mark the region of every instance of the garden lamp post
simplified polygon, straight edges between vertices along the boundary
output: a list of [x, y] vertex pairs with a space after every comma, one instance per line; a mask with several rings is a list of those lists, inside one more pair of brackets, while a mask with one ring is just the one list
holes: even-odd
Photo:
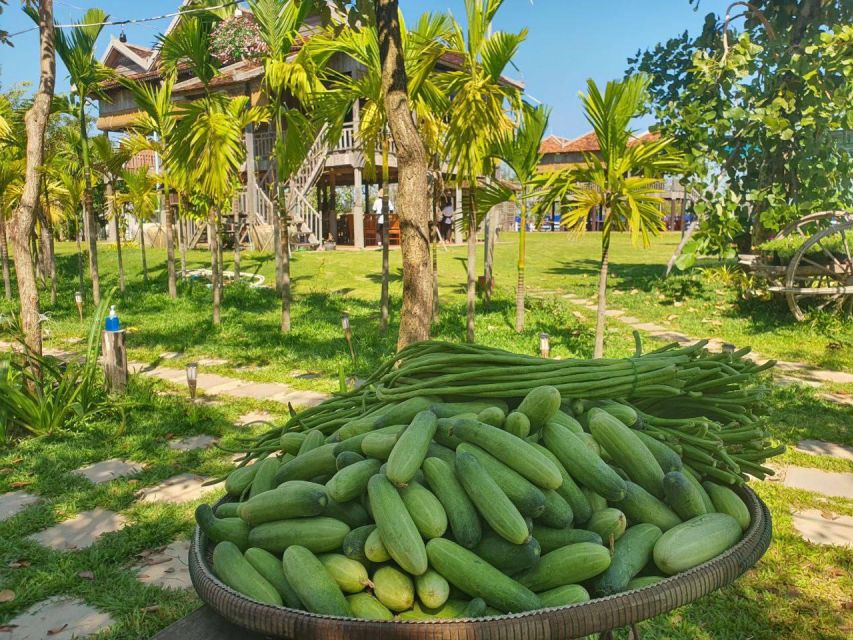
[[549, 334], [542, 332], [539, 336], [540, 356], [546, 358], [550, 357], [550, 338]]
[[83, 299], [82, 292], [78, 291], [74, 293], [74, 298], [78, 311], [79, 317], [81, 324], [83, 321]]
[[352, 340], [352, 333], [351, 329], [350, 320], [348, 313], [344, 312], [341, 316], [341, 325], [344, 332], [345, 338], [349, 347], [353, 363], [355, 362], [355, 357], [353, 345]]
[[197, 363], [187, 363], [186, 370], [187, 382], [191, 398], [194, 402], [196, 398], [197, 387], [198, 365]]

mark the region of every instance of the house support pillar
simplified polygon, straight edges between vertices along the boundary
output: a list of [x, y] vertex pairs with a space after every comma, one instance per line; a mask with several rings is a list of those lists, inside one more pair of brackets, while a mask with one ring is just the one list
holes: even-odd
[[334, 172], [329, 173], [329, 180], [326, 203], [329, 211], [329, 232], [331, 235], [334, 242], [337, 242], [337, 237], [338, 233], [337, 226], [336, 199], [336, 177]]
[[362, 171], [360, 167], [354, 167], [353, 217], [354, 239], [353, 237], [354, 246], [358, 248], [365, 248], [364, 227], [364, 207], [363, 194]]
[[251, 123], [246, 127], [245, 134], [246, 158], [246, 190], [247, 188], [246, 203], [247, 211], [245, 212], [247, 217], [247, 224], [253, 224], [256, 220], [257, 204], [256, 181], [255, 151], [254, 138], [254, 127]]
[[462, 242], [463, 213], [462, 204], [462, 190], [460, 186], [456, 186], [455, 193], [454, 229], [454, 241], [458, 244]]

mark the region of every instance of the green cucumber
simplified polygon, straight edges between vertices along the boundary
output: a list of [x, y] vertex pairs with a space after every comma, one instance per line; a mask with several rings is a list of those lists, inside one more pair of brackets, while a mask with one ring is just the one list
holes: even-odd
[[339, 470], [326, 484], [326, 489], [328, 496], [337, 502], [345, 502], [353, 500], [363, 494], [366, 489], [368, 480], [378, 472], [382, 461], [374, 459], [362, 459]]
[[622, 500], [613, 502], [613, 506], [620, 510], [634, 523], [646, 523], [655, 525], [663, 531], [668, 530], [682, 522], [681, 518], [667, 505], [638, 485], [632, 482], [626, 482], [627, 490], [625, 496]]
[[579, 422], [573, 417], [567, 413], [561, 410], [558, 410], [555, 415], [551, 418], [549, 422], [554, 422], [567, 428], [577, 435], [584, 433], [583, 428]]
[[295, 456], [298, 453], [301, 446], [306, 437], [306, 432], [286, 431], [280, 436], [280, 448], [284, 453], [288, 453]]
[[480, 540], [482, 533], [480, 521], [476, 509], [455, 474], [454, 468], [441, 459], [434, 457], [429, 457], [424, 461], [423, 470], [430, 487], [444, 508], [454, 539], [463, 546], [469, 548], [474, 547]]
[[505, 613], [521, 612], [536, 609], [541, 606], [539, 598], [527, 588], [503, 573], [480, 558], [476, 554], [453, 542], [444, 538], [437, 538], [427, 542], [427, 551], [431, 566], [454, 586], [471, 596], [481, 598], [489, 605]]
[[450, 590], [450, 586], [446, 579], [434, 570], [428, 569], [425, 573], [415, 578], [415, 586], [418, 599], [426, 608], [435, 609], [442, 607], [449, 598]]
[[489, 424], [496, 427], [503, 427], [506, 417], [506, 415], [500, 407], [492, 406], [484, 409], [477, 414], [477, 420], [486, 424]]
[[663, 488], [665, 500], [684, 521], [707, 513], [701, 493], [696, 489], [695, 485], [688, 480], [681, 471], [672, 471], [665, 474], [663, 482]]
[[300, 609], [305, 607], [285, 576], [281, 559], [265, 550], [253, 547], [246, 550], [244, 557], [279, 593], [285, 606]]
[[364, 549], [364, 553], [368, 560], [375, 563], [381, 563], [389, 561], [391, 557], [381, 538], [378, 528], [374, 526], [374, 530], [370, 532], [365, 540]]
[[541, 554], [540, 546], [537, 540], [531, 537], [528, 541], [520, 545], [512, 544], [492, 531], [487, 531], [478, 545], [472, 549], [479, 557], [508, 575], [512, 575], [530, 568], [539, 561]]
[[258, 469], [258, 462], [244, 467], [237, 468], [228, 475], [225, 481], [225, 489], [227, 494], [239, 498], [251, 484]]
[[332, 443], [320, 446], [281, 465], [275, 477], [275, 482], [279, 484], [291, 480], [309, 480], [317, 476], [336, 473], [336, 461], [334, 452], [336, 445]]
[[368, 524], [351, 530], [344, 539], [342, 543], [342, 550], [345, 556], [363, 563], [370, 562], [365, 553], [365, 546], [367, 538], [376, 528], [376, 524]]
[[583, 586], [575, 584], [567, 584], [543, 592], [539, 594], [544, 608], [557, 607], [589, 601], [591, 596]]
[[375, 459], [383, 461], [387, 460], [399, 437], [399, 434], [391, 433], [371, 432], [365, 436], [361, 443], [361, 449], [365, 456]]
[[608, 502], [605, 498], [594, 491], [583, 487], [582, 491], [590, 505], [592, 513], [608, 508]]
[[543, 491], [518, 473], [482, 449], [473, 444], [461, 443], [457, 449], [457, 455], [464, 453], [472, 454], [483, 466], [492, 478], [504, 492], [523, 515], [533, 517], [540, 515], [545, 510], [545, 497]]
[[399, 566], [412, 575], [420, 575], [427, 570], [427, 557], [424, 542], [398, 491], [384, 475], [374, 475], [368, 483], [368, 493], [370, 505], [382, 541], [387, 551]]
[[426, 456], [429, 445], [432, 440], [437, 428], [437, 417], [430, 411], [422, 411], [416, 415], [410, 424], [401, 434], [389, 455], [385, 475], [395, 486], [404, 487], [409, 483], [420, 468]]
[[428, 448], [427, 457], [439, 458], [452, 467], [455, 465], [455, 450], [449, 448], [436, 443], [437, 442], [431, 442]]
[[664, 472], [675, 471], [679, 471], [684, 467], [680, 455], [665, 443], [639, 430], [635, 430], [634, 433], [646, 446], [658, 462]]
[[666, 576], [682, 572], [699, 565], [717, 556], [736, 544], [741, 539], [742, 529], [737, 520], [728, 514], [716, 513], [708, 513], [689, 520], [665, 532], [655, 544], [653, 555], [655, 564]]
[[533, 537], [540, 544], [541, 554], [546, 554], [559, 548], [572, 544], [583, 542], [588, 542], [601, 545], [603, 542], [601, 536], [594, 532], [584, 529], [575, 529], [571, 528], [555, 529], [548, 527], [537, 525], [533, 527]]
[[700, 476], [692, 469], [686, 465], [681, 469], [687, 479], [692, 483], [700, 493], [707, 513], [711, 513], [716, 511], [715, 507], [708, 493], [700, 481]]
[[295, 455], [298, 456], [306, 453], [321, 446], [325, 443], [325, 436], [319, 429], [313, 429], [306, 432], [306, 436], [303, 440], [298, 451]]
[[216, 544], [213, 553], [213, 569], [215, 574], [224, 584], [249, 598], [261, 603], [275, 605], [283, 605], [282, 599], [275, 587], [266, 580], [246, 559], [237, 546], [227, 540]]
[[466, 442], [479, 446], [540, 488], [558, 489], [562, 482], [562, 476], [554, 464], [531, 444], [501, 429], [472, 420], [455, 419], [451, 432]]
[[241, 504], [239, 511], [240, 517], [254, 527], [262, 523], [295, 518], [316, 516], [321, 514], [328, 502], [325, 487], [308, 481], [294, 480], [283, 483], [273, 490], [262, 493]]
[[507, 415], [505, 420], [502, 426], [504, 430], [519, 438], [527, 438], [531, 431], [531, 426], [529, 418], [523, 413], [515, 411]]
[[624, 534], [615, 543], [610, 565], [605, 572], [596, 578], [593, 585], [594, 592], [601, 597], [625, 591], [628, 584], [650, 561], [655, 544], [662, 535], [662, 531], [653, 524], [640, 523], [627, 529]]
[[625, 471], [632, 480], [657, 497], [663, 497], [663, 481], [664, 473], [658, 461], [634, 431], [604, 410], [595, 407], [589, 410], [589, 422], [590, 430], [594, 438], [613, 459], [614, 463]]
[[628, 427], [633, 427], [639, 423], [639, 417], [636, 410], [631, 406], [610, 400], [601, 400], [597, 402], [600, 409], [605, 411]]
[[568, 584], [575, 584], [592, 578], [602, 573], [609, 567], [611, 559], [609, 550], [603, 546], [587, 542], [582, 542], [560, 548], [544, 555], [536, 566], [521, 574], [517, 578], [520, 583], [535, 592], [545, 591]]
[[352, 615], [349, 605], [338, 585], [319, 559], [308, 549], [303, 546], [295, 545], [288, 548], [283, 554], [283, 568], [288, 580], [307, 610], [313, 613], [348, 617]]
[[360, 502], [355, 500], [347, 502], [340, 503], [329, 498], [321, 515], [341, 521], [345, 523], [351, 528], [355, 528], [363, 526], [370, 523], [371, 519], [370, 515]]
[[226, 502], [217, 506], [215, 510], [215, 514], [218, 518], [239, 517], [239, 510], [242, 505], [240, 502]]
[[447, 515], [439, 499], [428, 489], [419, 483], [411, 481], [406, 488], [400, 489], [400, 493], [407, 510], [421, 535], [427, 539], [441, 537], [447, 529], [448, 523]]
[[373, 574], [373, 589], [375, 597], [385, 606], [392, 611], [401, 612], [412, 608], [415, 600], [415, 588], [410, 576], [391, 566], [382, 566]]
[[332, 437], [334, 441], [339, 442], [364, 433], [392, 425], [409, 424], [416, 415], [422, 411], [429, 409], [431, 405], [440, 402], [438, 398], [427, 396], [421, 396], [408, 399], [399, 403], [389, 404], [370, 414], [350, 421], [335, 432]]
[[749, 528], [751, 520], [749, 509], [740, 497], [732, 490], [726, 487], [707, 481], [701, 484], [712, 501], [715, 511], [729, 515], [736, 519], [744, 532]]
[[347, 467], [366, 459], [356, 451], [343, 451], [336, 454], [336, 468], [338, 472]]
[[439, 444], [455, 451], [462, 440], [452, 434], [452, 425], [455, 419], [456, 418], [439, 418], [435, 435], [434, 436], [434, 441]]
[[345, 523], [328, 517], [309, 517], [303, 518], [268, 522], [254, 527], [249, 534], [249, 542], [250, 546], [258, 547], [274, 553], [280, 553], [289, 547], [295, 545], [302, 546], [313, 552], [318, 553], [333, 551], [339, 549], [350, 528]]
[[492, 408], [499, 408], [504, 415], [508, 409], [505, 402], [498, 399], [490, 400], [463, 402], [443, 402], [434, 404], [428, 408], [439, 418], [451, 418], [463, 414], [471, 413], [476, 414], [482, 411]]
[[515, 411], [525, 414], [529, 419], [532, 432], [540, 431], [547, 422], [551, 420], [560, 408], [562, 400], [560, 393], [554, 386], [544, 385], [532, 390], [527, 394]]
[[545, 500], [545, 510], [535, 519], [545, 525], [556, 528], [564, 528], [570, 526], [573, 521], [573, 513], [570, 505], [557, 491], [551, 490], [544, 490]]
[[357, 593], [346, 598], [350, 608], [354, 617], [361, 619], [372, 620], [393, 620], [394, 614], [377, 599], [372, 595], [365, 593]]
[[551, 422], [546, 425], [544, 429], [545, 446], [555, 455], [572, 477], [585, 486], [601, 495], [608, 500], [620, 500], [625, 494], [625, 481], [616, 474], [606, 463], [602, 458], [594, 454], [584, 443], [582, 439], [564, 426]]
[[274, 457], [269, 457], [257, 463], [258, 469], [252, 482], [249, 492], [249, 499], [255, 496], [265, 492], [276, 488], [277, 484], [275, 478], [277, 472], [280, 466], [280, 461]]
[[627, 526], [627, 521], [624, 513], [617, 509], [613, 508], [609, 508], [594, 512], [585, 526], [590, 530], [600, 535], [606, 545], [611, 540], [616, 540], [624, 534]]
[[374, 431], [367, 432], [336, 443], [334, 451], [335, 455], [337, 456], [346, 451], [354, 452], [360, 454], [362, 453], [362, 443], [365, 438], [372, 433], [398, 433], [402, 431], [406, 425], [391, 425], [387, 427], [379, 428]]
[[472, 619], [481, 617], [485, 615], [487, 607], [486, 602], [481, 598], [474, 598], [467, 604], [460, 617], [463, 619]]
[[592, 512], [592, 508], [588, 499], [584, 493], [554, 454], [544, 446], [540, 445], [536, 445], [539, 450], [554, 463], [560, 471], [563, 478], [563, 482], [560, 487], [556, 490], [568, 503], [572, 510], [574, 523], [583, 523], [587, 521]]
[[228, 541], [236, 545], [239, 549], [244, 550], [248, 547], [248, 540], [250, 528], [248, 524], [239, 518], [232, 517], [220, 518], [215, 515], [208, 504], [200, 504], [195, 511], [195, 518], [199, 527], [207, 537], [216, 543]]
[[318, 558], [343, 592], [349, 594], [361, 592], [366, 588], [373, 586], [368, 576], [367, 570], [362, 563], [341, 554], [330, 553], [317, 556]]
[[427, 620], [450, 619], [457, 619], [462, 618], [468, 606], [469, 601], [460, 599], [449, 599], [444, 605], [436, 609], [430, 609], [418, 602], [415, 602], [414, 608], [408, 611], [403, 612], [397, 617], [401, 620]]
[[638, 576], [629, 581], [624, 590], [627, 591], [639, 589], [656, 584], [666, 579], [660, 576]]
[[456, 463], [456, 472], [463, 487], [481, 515], [496, 533], [514, 544], [523, 544], [529, 537], [528, 529], [523, 517], [507, 496], [476, 458], [471, 453], [458, 453]]

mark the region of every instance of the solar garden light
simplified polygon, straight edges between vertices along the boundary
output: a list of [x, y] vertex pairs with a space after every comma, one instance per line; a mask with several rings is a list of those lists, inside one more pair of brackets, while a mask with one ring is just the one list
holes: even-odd
[[78, 291], [74, 293], [74, 298], [78, 311], [79, 317], [81, 324], [83, 321], [83, 299], [82, 292]]
[[186, 368], [187, 383], [189, 390], [191, 399], [194, 401], [196, 398], [197, 387], [198, 365], [197, 363], [187, 363]]
[[350, 320], [348, 313], [344, 312], [341, 316], [341, 325], [344, 332], [345, 338], [348, 344], [351, 355], [353, 362], [355, 362], [355, 355], [352, 340], [352, 333], [351, 329]]
[[540, 333], [539, 338], [540, 353], [541, 357], [547, 358], [550, 357], [550, 337], [548, 333]]

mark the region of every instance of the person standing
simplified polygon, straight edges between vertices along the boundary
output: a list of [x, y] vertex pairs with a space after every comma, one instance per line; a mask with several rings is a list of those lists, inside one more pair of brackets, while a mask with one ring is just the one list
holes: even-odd
[[441, 219], [440, 223], [441, 229], [441, 234], [446, 243], [451, 241], [451, 235], [453, 227], [454, 211], [452, 200], [446, 197], [445, 199], [445, 203], [441, 211]]
[[[379, 189], [373, 204], [373, 212], [377, 220], [377, 245], [381, 245], [384, 230], [385, 220], [383, 209], [383, 189]], [[388, 207], [389, 217], [394, 211], [394, 206], [389, 193]]]

